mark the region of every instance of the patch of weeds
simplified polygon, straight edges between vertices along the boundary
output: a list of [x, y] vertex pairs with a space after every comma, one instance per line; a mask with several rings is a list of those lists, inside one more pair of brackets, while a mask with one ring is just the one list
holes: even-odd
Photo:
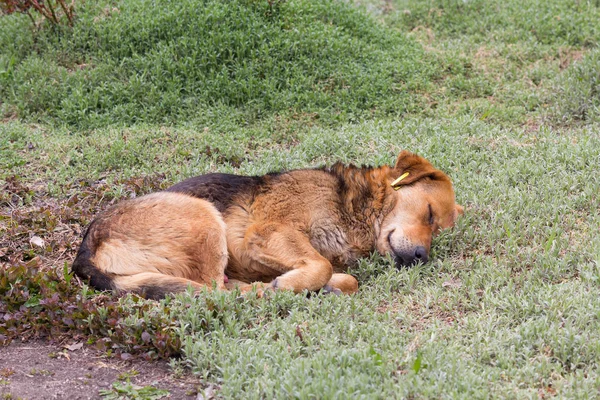
[[5, 343], [17, 337], [24, 338], [47, 336], [55, 337], [84, 335], [95, 339], [95, 347], [113, 354], [125, 354], [134, 353], [141, 354], [146, 358], [168, 357], [179, 352], [180, 342], [171, 329], [177, 325], [177, 319], [166, 310], [149, 301], [137, 297], [91, 296], [92, 292], [85, 285], [82, 290], [74, 281], [69, 283], [54, 270], [44, 271], [21, 264], [9, 266], [0, 270], [0, 297], [3, 301], [0, 305], [0, 340]]
[[7, 378], [15, 374], [15, 372], [14, 368], [8, 367], [6, 367], [0, 370], [0, 376]]
[[29, 375], [34, 376], [53, 376], [55, 373], [51, 371], [42, 369], [41, 370], [39, 369], [34, 368], [29, 371]]
[[438, 35], [444, 38], [453, 37], [471, 38], [479, 42], [486, 42], [490, 40], [512, 43], [519, 41], [529, 41], [533, 43], [546, 44], [557, 43], [592, 47], [600, 41], [600, 30], [596, 22], [600, 14], [600, 5], [594, 2], [562, 1], [552, 1], [536, 0], [523, 3], [516, 0], [483, 0], [461, 1], [435, 0], [424, 2], [417, 0], [402, 1], [402, 7], [388, 16], [391, 20], [411, 31], [431, 29], [433, 35]]
[[186, 375], [187, 372], [185, 364], [179, 359], [175, 358], [171, 358], [169, 361], [169, 366], [173, 377], [177, 378], [181, 378]]
[[572, 62], [600, 43], [600, 30], [596, 22], [600, 16], [600, 4], [596, 2], [558, 1], [536, 0], [523, 4], [515, 0], [501, 1], [456, 1], [436, 0], [424, 2], [418, 0], [396, 1], [370, 0], [354, 0], [382, 18], [390, 26], [405, 32], [424, 45], [428, 57], [435, 58], [438, 66], [433, 77], [436, 86], [422, 93], [428, 106], [419, 111], [420, 115], [435, 118], [447, 115], [453, 117], [461, 115], [474, 116], [489, 123], [503, 126], [522, 125], [538, 128], [546, 111], [555, 104], [558, 85], [553, 84], [554, 77]]
[[119, 375], [117, 379], [121, 381], [129, 380], [129, 379], [138, 375], [139, 375], [139, 371], [138, 371], [134, 368], [131, 369], [131, 370], [124, 372], [120, 374]]
[[11, 124], [0, 123], [0, 171], [0, 179], [4, 179], [7, 174], [14, 168], [22, 166], [26, 163], [26, 158], [25, 153], [29, 152], [35, 148], [35, 144], [28, 140], [27, 129], [23, 127], [15, 127]]
[[166, 390], [156, 388], [152, 386], [145, 386], [143, 387], [132, 384], [128, 378], [126, 382], [114, 382], [111, 390], [101, 390], [100, 394], [104, 400], [133, 399], [156, 400], [169, 396], [170, 392]]
[[550, 113], [551, 119], [561, 123], [568, 124], [575, 122], [582, 122], [587, 123], [600, 122], [600, 49], [595, 49], [587, 54], [583, 59], [573, 64], [559, 76], [555, 83], [555, 97], [551, 100], [554, 105]]

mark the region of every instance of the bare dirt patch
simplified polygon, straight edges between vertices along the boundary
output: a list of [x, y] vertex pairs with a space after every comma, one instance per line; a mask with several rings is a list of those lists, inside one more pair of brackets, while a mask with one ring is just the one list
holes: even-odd
[[21, 343], [15, 341], [6, 347], [0, 347], [0, 399], [102, 399], [101, 390], [111, 390], [114, 382], [125, 382], [128, 378], [132, 384], [138, 387], [152, 386], [170, 392], [163, 398], [182, 399], [195, 399], [200, 385], [199, 381], [190, 376], [175, 377], [166, 362], [162, 361], [149, 362], [136, 359], [125, 361], [114, 358], [108, 358], [105, 354], [85, 345], [72, 351], [62, 346], [38, 340]]

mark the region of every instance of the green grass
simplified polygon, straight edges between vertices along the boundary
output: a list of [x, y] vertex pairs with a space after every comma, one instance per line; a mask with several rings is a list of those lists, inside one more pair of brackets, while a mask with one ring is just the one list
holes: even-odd
[[598, 67], [600, 64], [600, 50], [594, 49], [582, 59], [580, 63], [569, 70], [558, 81], [556, 85], [556, 89], [558, 93], [558, 99], [553, 111], [553, 116], [556, 121], [571, 123], [579, 121], [590, 122], [600, 122], [600, 71]]
[[[130, 124], [138, 122], [170, 123], [180, 120], [214, 121], [219, 118], [215, 113], [238, 114], [237, 120], [246, 122], [269, 114], [287, 112], [316, 113], [327, 122], [346, 121], [373, 115], [400, 115], [416, 107], [410, 91], [426, 84], [436, 67], [431, 63], [423, 63], [423, 50], [403, 36], [386, 29], [350, 6], [334, 1], [315, 2], [295, 0], [284, 2], [270, 13], [266, 1], [235, 0], [223, 6], [221, 1], [158, 1], [139, 0], [115, 4], [106, 1], [81, 5], [78, 14], [79, 20], [73, 30], [47, 30], [35, 40], [23, 38], [22, 33], [29, 21], [24, 17], [19, 21], [0, 22], [0, 47], [4, 49], [0, 61], [1, 96], [6, 99], [5, 112], [24, 117], [87, 128], [117, 123]], [[20, 46], [14, 45], [13, 36], [21, 32]]]
[[[152, 13], [139, 2], [115, 3], [121, 12], [108, 15], [89, 3], [80, 14], [79, 33], [42, 31], [35, 46], [21, 28], [26, 21], [2, 17], [0, 25], [22, 33], [10, 41], [3, 35], [2, 63], [15, 56], [10, 74], [0, 75], [3, 111], [17, 115], [0, 126], [0, 208], [0, 299], [0, 314], [11, 315], [0, 327], [0, 340], [37, 334], [63, 335], [86, 334], [91, 342], [112, 352], [167, 357], [180, 350], [182, 357], [171, 361], [175, 371], [187, 368], [224, 398], [591, 398], [600, 396], [600, 152], [598, 24], [600, 5], [594, 2], [407, 1], [355, 1], [356, 9], [343, 2], [285, 2], [277, 15], [265, 15], [265, 2], [231, 1], [231, 8], [190, 0], [176, 5], [171, 13]], [[64, 263], [72, 260], [83, 228], [99, 210], [120, 199], [156, 190], [190, 176], [215, 171], [254, 174], [342, 161], [378, 165], [391, 162], [402, 148], [424, 155], [453, 178], [458, 200], [467, 210], [457, 227], [435, 238], [431, 263], [398, 271], [384, 258], [374, 255], [351, 270], [362, 285], [355, 296], [305, 296], [279, 292], [265, 300], [231, 293], [180, 295], [157, 304], [131, 296], [120, 300], [93, 293], [68, 276], [62, 281]], [[252, 44], [245, 71], [256, 80], [245, 95], [234, 80], [211, 85], [211, 101], [172, 109], [130, 89], [131, 81], [115, 82], [122, 71], [128, 78], [135, 62], [163, 71], [168, 52], [190, 47], [190, 58], [217, 43], [191, 40], [211, 36], [196, 20], [221, 15], [221, 35]], [[106, 90], [106, 105], [79, 115], [66, 105], [78, 81], [95, 90]], [[263, 23], [269, 36], [270, 67], [251, 57], [262, 47], [255, 28], [244, 41], [233, 33]], [[306, 83], [338, 72], [357, 85], [327, 93]], [[186, 91], [168, 89], [169, 80], [142, 81], [140, 88], [156, 87], [157, 93], [185, 104]], [[62, 102], [37, 110], [29, 107], [26, 95], [34, 86]], [[282, 74], [262, 76], [253, 68], [283, 68], [285, 77], [303, 77], [302, 84], [271, 86]], [[70, 74], [64, 57], [75, 55], [95, 66]], [[66, 76], [59, 89], [45, 87], [49, 65]], [[208, 84], [172, 63], [186, 85]], [[304, 54], [289, 60], [284, 49], [294, 39]], [[101, 70], [117, 59], [126, 60], [114, 77]], [[28, 243], [33, 234], [46, 240], [45, 249]], [[183, 24], [165, 31], [169, 18], [179, 18]], [[58, 292], [61, 306], [45, 302]], [[298, 27], [299, 32], [287, 32], [281, 24]], [[404, 82], [399, 92], [388, 83]], [[242, 7], [247, 24], [239, 24]], [[144, 34], [130, 36], [127, 29]]]
[[470, 41], [480, 43], [501, 42], [507, 44], [527, 43], [545, 46], [567, 45], [585, 47], [598, 45], [600, 27], [595, 23], [600, 13], [598, 1], [583, 2], [570, 0], [560, 2], [536, 0], [524, 2], [515, 0], [497, 1], [474, 0], [470, 1], [452, 0], [433, 0], [420, 2], [408, 0], [400, 0], [392, 3], [397, 12], [392, 12], [390, 18], [393, 24], [400, 24], [410, 31], [420, 26], [433, 29], [436, 35], [444, 39], [461, 40], [466, 38]]

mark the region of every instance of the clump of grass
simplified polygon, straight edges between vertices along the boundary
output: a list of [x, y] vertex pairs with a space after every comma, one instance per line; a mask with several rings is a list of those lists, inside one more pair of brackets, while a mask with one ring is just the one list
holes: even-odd
[[523, 41], [534, 42], [541, 44], [556, 44], [591, 47], [598, 44], [600, 39], [600, 28], [596, 22], [600, 14], [600, 3], [593, 1], [582, 2], [578, 1], [553, 1], [535, 0], [524, 3], [517, 0], [478, 0], [460, 1], [448, 0], [416, 1], [404, 1], [396, 7], [398, 11], [391, 16], [392, 20], [400, 23], [410, 30], [431, 28], [444, 37], [466, 36], [479, 42], [487, 42], [491, 40], [506, 43], [514, 43]]
[[[345, 3], [331, 0], [319, 2], [292, 0], [269, 7], [270, 2], [239, 0], [225, 2], [188, 0], [178, 2], [135, 0], [115, 3], [107, 1], [82, 5], [74, 30], [59, 32], [45, 30], [32, 39], [29, 31], [24, 29], [25, 21], [0, 21], [0, 95], [5, 113], [13, 112], [22, 118], [51, 121], [77, 127], [94, 127], [116, 123], [132, 124], [140, 121], [164, 123], [185, 119], [214, 119], [215, 110], [241, 110], [243, 120], [261, 118], [265, 115], [293, 111], [318, 113], [319, 118], [329, 122], [354, 120], [375, 115], [397, 115], [415, 109], [414, 91], [426, 83], [428, 74], [436, 67], [423, 61], [420, 47], [400, 34], [389, 29]], [[14, 46], [15, 37], [23, 46]]]
[[571, 65], [556, 81], [554, 104], [551, 117], [555, 120], [565, 123], [580, 121], [588, 123], [600, 121], [600, 50], [596, 49], [586, 55], [582, 60]]

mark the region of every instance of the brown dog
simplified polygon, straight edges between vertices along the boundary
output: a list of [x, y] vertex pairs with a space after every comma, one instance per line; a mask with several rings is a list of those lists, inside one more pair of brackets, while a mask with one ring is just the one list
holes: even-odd
[[[165, 294], [185, 290], [190, 286], [196, 289], [214, 285], [219, 289], [239, 285], [242, 290], [249, 290], [253, 282], [263, 283], [266, 288], [299, 291], [321, 289], [354, 293], [358, 287], [357, 279], [343, 272], [358, 259], [375, 250], [382, 254], [391, 254], [398, 266], [427, 262], [432, 238], [440, 229], [451, 227], [463, 209], [456, 204], [450, 179], [421, 157], [403, 150], [393, 167], [385, 166], [376, 168], [347, 166], [337, 163], [330, 168], [298, 170], [251, 177], [222, 174], [209, 174], [184, 180], [165, 191], [122, 202], [98, 216], [88, 228], [72, 268], [78, 276], [88, 279], [93, 287], [103, 290], [134, 291], [151, 298], [162, 298]], [[233, 279], [229, 285], [225, 285], [225, 275]]]

